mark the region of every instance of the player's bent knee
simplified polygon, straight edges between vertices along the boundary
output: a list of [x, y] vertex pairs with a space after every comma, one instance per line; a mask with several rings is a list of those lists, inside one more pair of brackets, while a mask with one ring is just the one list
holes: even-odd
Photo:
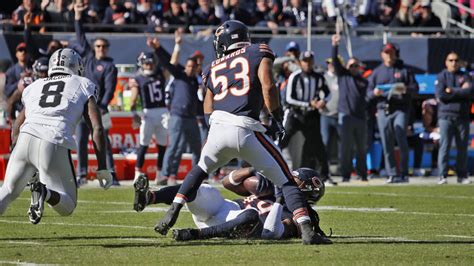
[[77, 204], [71, 199], [69, 198], [62, 197], [60, 202], [57, 205], [53, 206], [53, 208], [56, 212], [62, 216], [67, 216], [71, 215], [74, 211], [76, 207]]

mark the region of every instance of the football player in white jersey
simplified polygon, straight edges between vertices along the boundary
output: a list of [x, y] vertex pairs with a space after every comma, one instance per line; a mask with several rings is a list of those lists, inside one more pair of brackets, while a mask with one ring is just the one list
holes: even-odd
[[96, 87], [89, 79], [81, 77], [83, 70], [81, 58], [78, 53], [71, 49], [66, 48], [57, 50], [51, 57], [49, 61], [48, 77], [37, 80], [25, 89], [22, 95], [22, 101], [24, 108], [20, 114], [13, 128], [13, 143], [14, 147], [7, 166], [5, 180], [0, 190], [0, 215], [4, 213], [9, 204], [19, 196], [35, 172], [39, 172], [30, 182], [31, 198], [31, 205], [28, 211], [29, 221], [36, 225], [42, 218], [45, 201], [60, 215], [70, 215], [76, 207], [77, 201], [77, 185], [75, 179], [75, 172], [71, 157], [71, 150], [76, 148], [76, 143], [73, 137], [76, 125], [83, 116], [93, 132], [93, 141], [98, 163], [97, 179], [105, 190], [112, 185], [112, 175], [106, 170], [105, 147], [105, 137], [99, 110], [96, 103]]

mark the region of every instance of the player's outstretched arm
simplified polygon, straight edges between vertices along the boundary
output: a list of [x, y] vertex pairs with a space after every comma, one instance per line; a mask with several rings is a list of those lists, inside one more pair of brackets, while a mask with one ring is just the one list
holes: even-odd
[[106, 148], [105, 131], [102, 123], [100, 111], [94, 97], [90, 97], [84, 110], [83, 117], [84, 115], [85, 120], [92, 132], [92, 139], [98, 163], [97, 179], [99, 180], [100, 184], [103, 188], [108, 189], [112, 184], [112, 178], [111, 174], [107, 171], [106, 164]]

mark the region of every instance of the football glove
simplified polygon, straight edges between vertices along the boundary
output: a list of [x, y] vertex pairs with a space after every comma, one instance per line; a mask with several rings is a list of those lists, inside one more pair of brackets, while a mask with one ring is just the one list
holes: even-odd
[[100, 186], [106, 190], [112, 185], [113, 179], [112, 174], [107, 170], [98, 170], [96, 174], [98, 180], [100, 184]]
[[285, 129], [283, 125], [283, 112], [281, 108], [278, 108], [272, 112], [271, 115], [276, 125], [277, 129], [275, 133], [275, 134], [279, 144], [284, 137], [285, 137], [286, 133]]

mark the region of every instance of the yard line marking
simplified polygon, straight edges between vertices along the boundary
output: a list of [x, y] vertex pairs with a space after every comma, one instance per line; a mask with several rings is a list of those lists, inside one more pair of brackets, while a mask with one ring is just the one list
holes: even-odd
[[355, 208], [340, 206], [317, 206], [315, 209], [318, 211], [338, 211], [361, 212], [367, 213], [374, 212], [382, 212], [398, 214], [404, 214], [421, 215], [444, 216], [453, 216], [470, 217], [474, 217], [474, 214], [449, 213], [441, 213], [421, 212], [399, 211], [397, 209], [393, 208]]
[[4, 242], [8, 244], [16, 244], [33, 245], [43, 245], [42, 243], [30, 241], [16, 241], [10, 240], [6, 241], [0, 240], [0, 242]]
[[339, 235], [332, 235], [332, 237], [336, 238], [340, 237], [338, 238], [349, 240], [376, 240], [395, 241], [402, 241], [406, 242], [413, 241], [420, 241], [418, 240], [409, 239], [402, 237], [376, 237], [364, 236], [358, 237], [356, 236], [347, 238], [347, 236]]
[[337, 206], [316, 206], [315, 208], [317, 211], [322, 210], [336, 210], [345, 211], [364, 212], [393, 212], [398, 210], [394, 208], [371, 208], [363, 207], [357, 208], [353, 207]]
[[392, 193], [376, 192], [353, 192], [333, 191], [328, 192], [331, 194], [335, 194], [360, 195], [369, 195], [384, 196], [405, 197], [426, 198], [448, 199], [473, 199], [474, 201], [474, 197], [470, 196], [439, 196], [427, 195], [407, 194]]
[[[51, 223], [46, 222], [40, 224], [44, 225], [54, 225], [71, 226], [92, 227], [102, 227], [119, 228], [140, 229], [149, 229], [149, 227], [141, 226], [130, 226], [124, 225], [104, 224], [88, 224], [68, 223], [59, 223], [55, 222]], [[20, 224], [30, 224], [30, 222], [18, 221], [0, 220], [1, 223]]]
[[48, 264], [50, 263], [45, 264], [41, 264], [30, 262], [23, 262], [19, 260], [17, 261], [6, 261], [0, 260], [0, 264], [6, 264], [23, 265], [59, 265], [57, 264]]
[[437, 235], [441, 237], [457, 238], [461, 238], [474, 239], [474, 236], [457, 235], [456, 235]]
[[[164, 212], [168, 211], [169, 208], [167, 207], [148, 207], [141, 211], [142, 212]], [[136, 213], [136, 211], [132, 210], [118, 210], [114, 211], [98, 211], [101, 213]], [[189, 211], [186, 207], [182, 209], [181, 212], [189, 212]]]
[[151, 242], [155, 243], [156, 242], [158, 241], [155, 239], [138, 238], [121, 238], [117, 240], [133, 241]]

